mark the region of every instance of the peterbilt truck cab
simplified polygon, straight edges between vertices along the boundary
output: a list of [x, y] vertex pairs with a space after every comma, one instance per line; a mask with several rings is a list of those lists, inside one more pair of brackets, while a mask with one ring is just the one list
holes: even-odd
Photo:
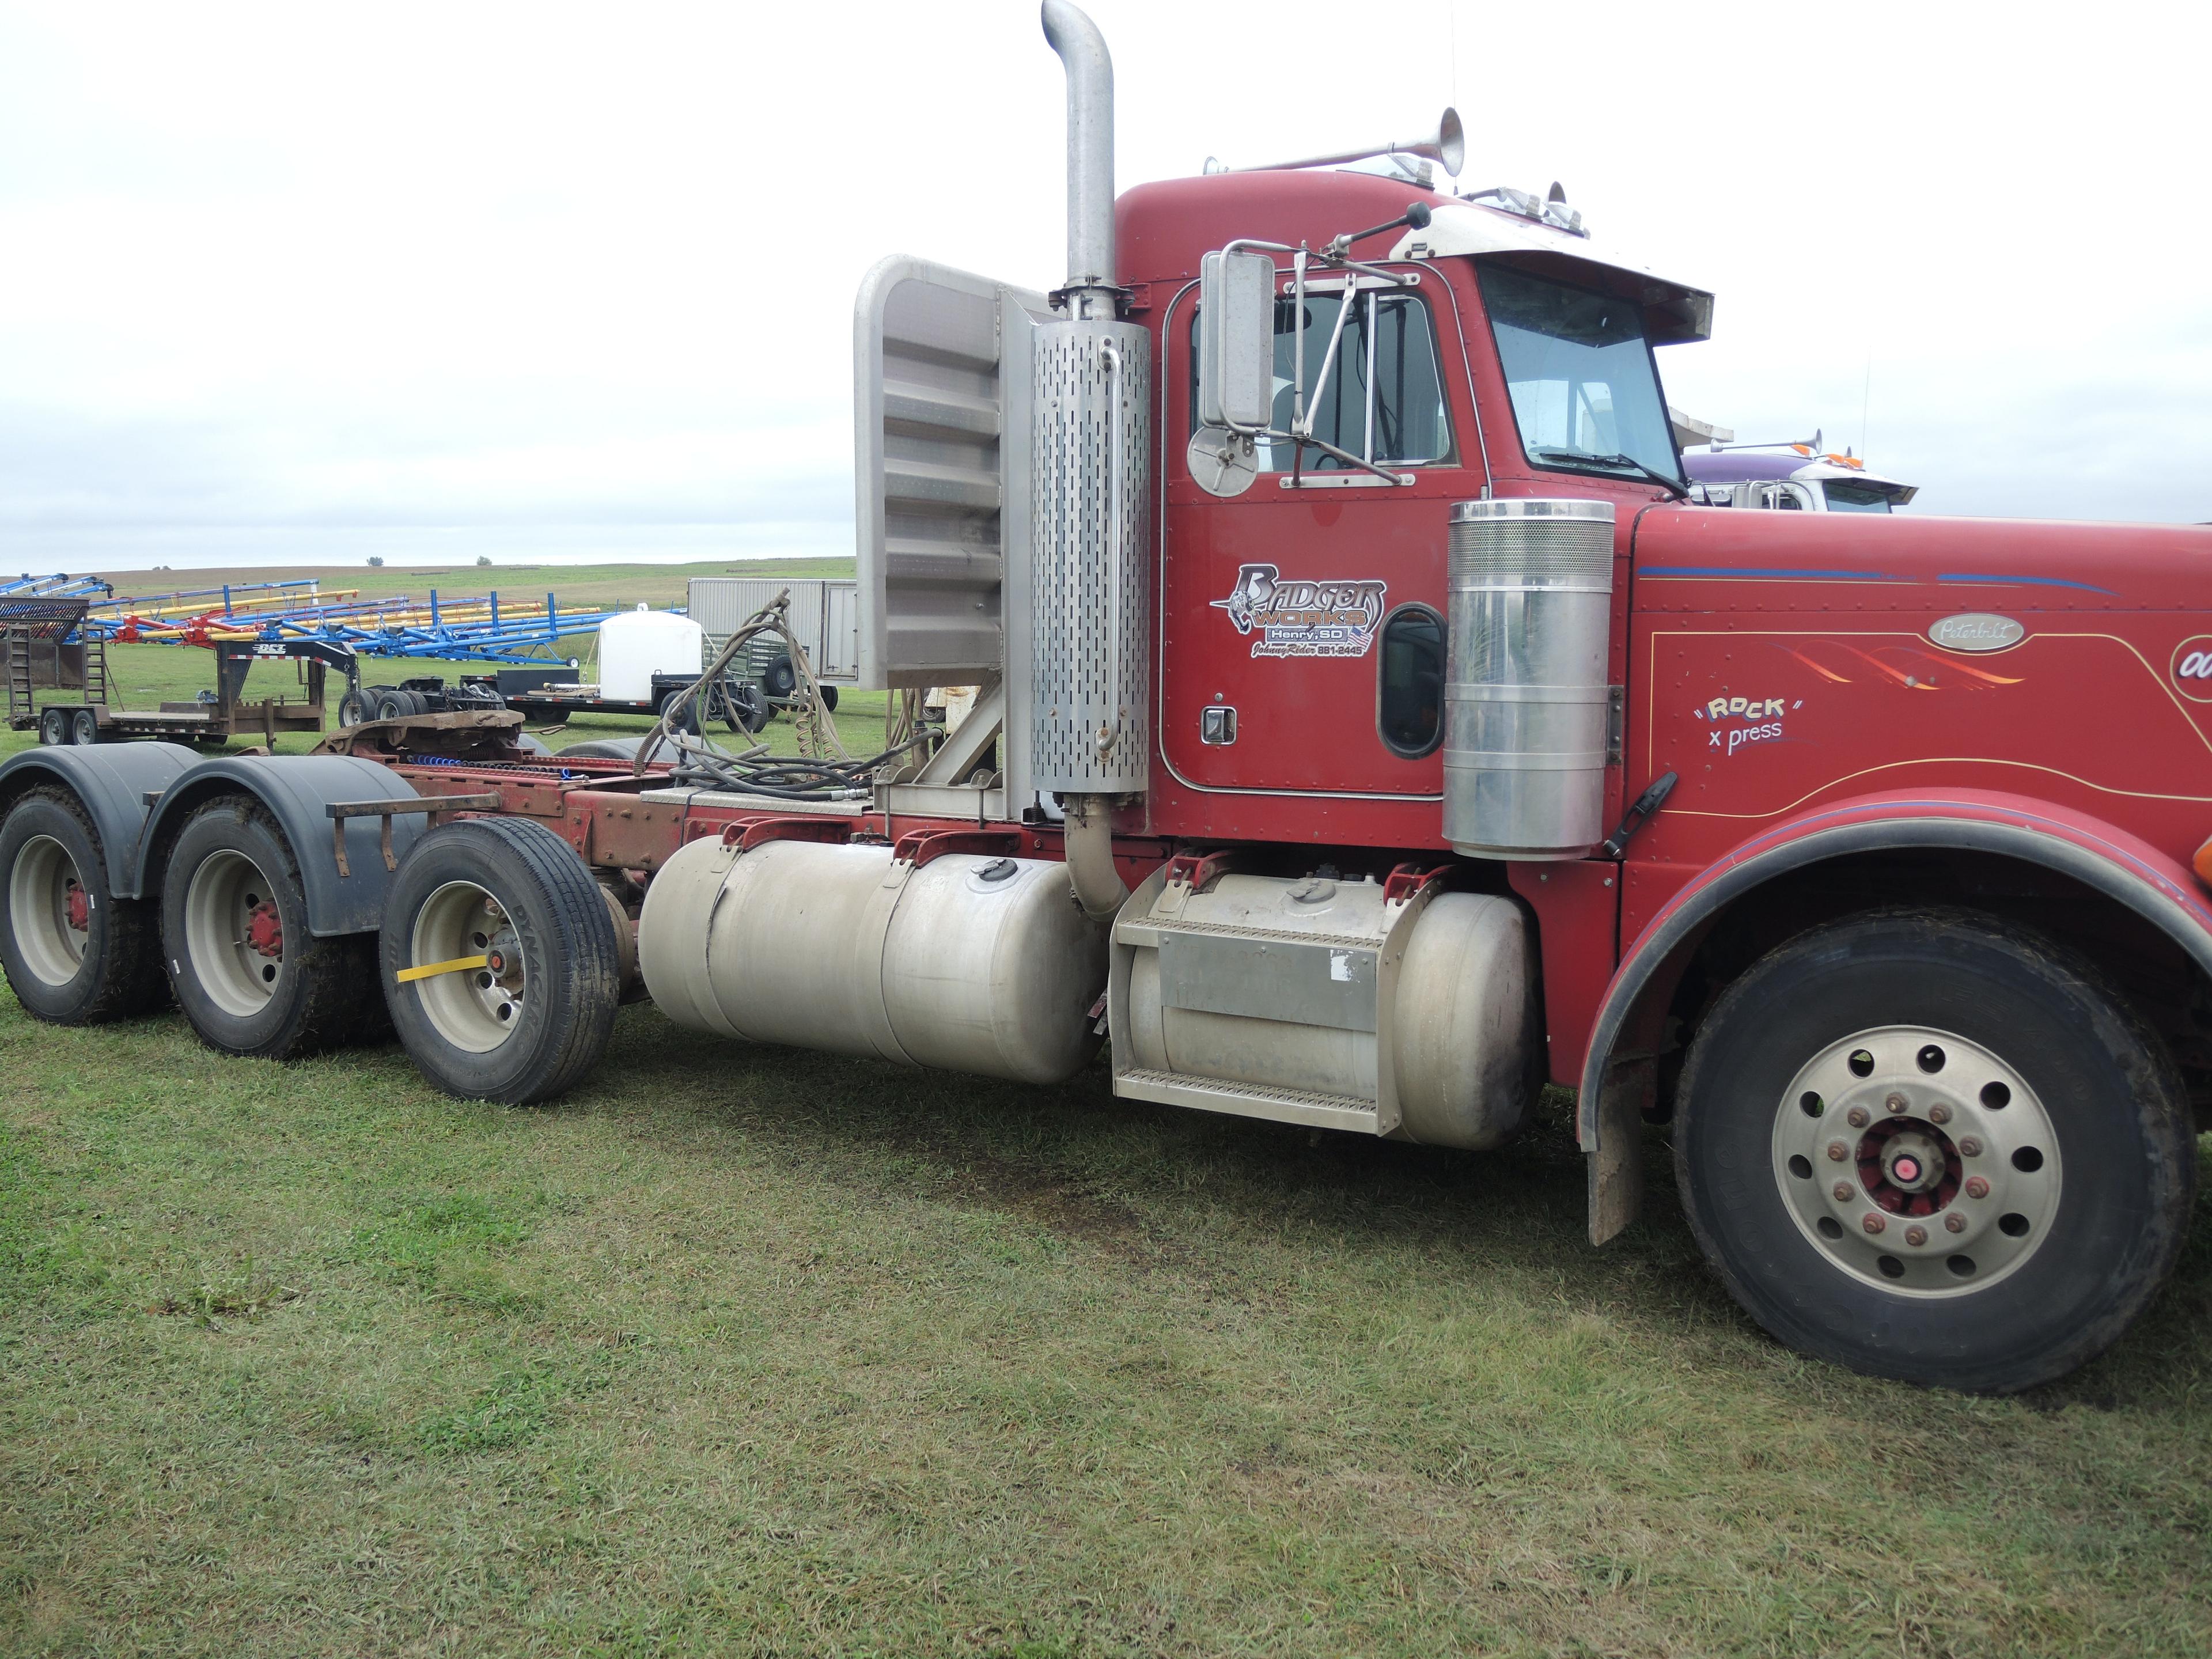
[[[1111, 59], [1083, 12], [1045, 0], [1042, 22], [1068, 79], [1067, 267], [1049, 289], [894, 256], [863, 282], [854, 331], [860, 682], [894, 691], [975, 684], [975, 712], [926, 758], [887, 762], [866, 790], [747, 789], [718, 761], [536, 763], [514, 753], [415, 755], [399, 738], [314, 760], [208, 763], [118, 748], [0, 768], [0, 954], [27, 1008], [57, 1020], [110, 1016], [164, 971], [200, 1035], [232, 1052], [291, 1053], [294, 985], [363, 962], [417, 1066], [457, 1095], [543, 1100], [586, 1075], [625, 994], [696, 1030], [1056, 1086], [1103, 1059], [1119, 1097], [1477, 1153], [1522, 1131], [1547, 1082], [1573, 1092], [1594, 1245], [1630, 1225], [1662, 1159], [1713, 1271], [1778, 1340], [1867, 1373], [2001, 1392], [2059, 1376], [2118, 1340], [2170, 1274], [2191, 1216], [2197, 1107], [2212, 1094], [2212, 635], [2203, 625], [2212, 530], [1729, 510], [1690, 503], [1660, 366], [1711, 332], [1712, 295], [1606, 249], [1555, 204], [1304, 163], [1113, 187]], [[216, 921], [246, 871], [284, 925], [252, 957]], [[1407, 150], [1456, 173], [1463, 138], [1452, 115]]]

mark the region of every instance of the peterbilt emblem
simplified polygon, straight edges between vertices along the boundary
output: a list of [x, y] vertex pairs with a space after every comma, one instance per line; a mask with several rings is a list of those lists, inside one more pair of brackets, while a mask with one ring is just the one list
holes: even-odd
[[1252, 657], [1358, 657], [1367, 654], [1383, 612], [1386, 583], [1371, 579], [1314, 580], [1282, 578], [1278, 567], [1270, 563], [1243, 564], [1230, 597], [1209, 602], [1212, 608], [1222, 609], [1239, 635], [1253, 635]]
[[1937, 647], [1960, 652], [1990, 652], [2005, 649], [2020, 642], [2027, 633], [2024, 624], [2012, 618], [1989, 613], [1962, 613], [1942, 619], [1929, 628], [1928, 636]]

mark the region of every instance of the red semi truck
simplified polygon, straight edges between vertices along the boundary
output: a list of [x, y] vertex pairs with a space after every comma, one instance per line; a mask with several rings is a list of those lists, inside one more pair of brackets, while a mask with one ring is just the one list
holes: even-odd
[[[1546, 1079], [1577, 1091], [1594, 1243], [1637, 1214], [1647, 1122], [1668, 1121], [1682, 1204], [1715, 1270], [1780, 1340], [1863, 1371], [1973, 1390], [2012, 1391], [2062, 1375], [2111, 1345], [2157, 1293], [2184, 1241], [2211, 1075], [2212, 530], [1711, 510], [1687, 503], [1655, 354], [1708, 335], [1711, 296], [1601, 251], [1559, 204], [1304, 164], [1112, 188], [1112, 70], [1090, 20], [1051, 0], [1042, 19], [1069, 81], [1068, 275], [1050, 295], [903, 258], [869, 275], [855, 316], [862, 684], [981, 686], [976, 712], [929, 760], [848, 789], [749, 788], [661, 764], [524, 755], [497, 714], [366, 727], [317, 757], [202, 760], [166, 744], [27, 752], [0, 768], [0, 956], [26, 1009], [61, 1023], [126, 1015], [169, 994], [216, 1048], [280, 1056], [374, 1036], [387, 1018], [426, 1076], [457, 1095], [527, 1103], [556, 1096], [592, 1066], [625, 994], [726, 1036], [1058, 1085], [1109, 1048], [1117, 1095], [1352, 1133], [1480, 1150], [1514, 1134]], [[1457, 172], [1452, 118], [1416, 150]]]

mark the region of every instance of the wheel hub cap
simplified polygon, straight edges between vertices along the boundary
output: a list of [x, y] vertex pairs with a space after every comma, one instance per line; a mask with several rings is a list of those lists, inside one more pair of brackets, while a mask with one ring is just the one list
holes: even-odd
[[1860, 1032], [1829, 1046], [1804, 1065], [1778, 1107], [1772, 1140], [1773, 1176], [1798, 1227], [1836, 1267], [1895, 1293], [1927, 1297], [1968, 1295], [2013, 1271], [2039, 1248], [2057, 1211], [2062, 1175], [2057, 1137], [2050, 1117], [2028, 1083], [1989, 1047], [1945, 1031], [1891, 1026]]
[[239, 1018], [253, 1018], [268, 1006], [283, 980], [283, 944], [281, 918], [265, 873], [241, 852], [225, 848], [210, 853], [191, 873], [185, 903], [185, 946], [201, 990], [222, 1012]]
[[518, 1030], [529, 994], [529, 965], [520, 938], [497, 896], [471, 882], [449, 883], [431, 894], [417, 914], [410, 943], [413, 959], [422, 963], [482, 956], [483, 967], [424, 980], [414, 987], [428, 1021], [446, 1040], [464, 1049], [482, 1054], [501, 1046]]
[[7, 877], [15, 943], [29, 971], [45, 984], [58, 987], [68, 984], [79, 971], [89, 948], [90, 896], [80, 880], [76, 864], [63, 843], [50, 836], [35, 836], [25, 842]]
[[274, 902], [264, 901], [249, 912], [246, 943], [251, 950], [265, 957], [276, 958], [283, 955], [283, 943], [281, 917]]

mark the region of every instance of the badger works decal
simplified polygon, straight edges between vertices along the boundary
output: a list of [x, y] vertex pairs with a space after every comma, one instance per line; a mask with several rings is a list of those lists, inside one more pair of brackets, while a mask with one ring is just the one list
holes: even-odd
[[1778, 740], [1784, 737], [1787, 715], [1803, 708], [1802, 699], [1785, 702], [1785, 699], [1720, 696], [1692, 709], [1693, 718], [1712, 723], [1708, 733], [1708, 747], [1730, 757], [1747, 744]]
[[2212, 636], [2197, 635], [2184, 641], [2174, 650], [2169, 670], [2181, 695], [2198, 702], [2212, 702]]
[[1273, 563], [1243, 564], [1230, 597], [1210, 602], [1212, 608], [1222, 609], [1239, 634], [1253, 636], [1251, 657], [1360, 657], [1368, 653], [1384, 610], [1386, 582], [1369, 580], [1285, 580]]

